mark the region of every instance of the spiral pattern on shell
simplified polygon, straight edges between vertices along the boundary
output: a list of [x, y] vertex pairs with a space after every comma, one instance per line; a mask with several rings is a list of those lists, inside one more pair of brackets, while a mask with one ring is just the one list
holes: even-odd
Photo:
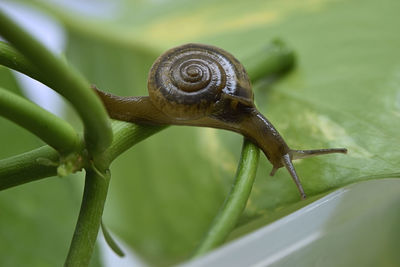
[[148, 83], [149, 94], [154, 105], [167, 115], [182, 119], [195, 119], [210, 114], [213, 110], [215, 104], [220, 98], [222, 93], [232, 93], [235, 89], [238, 82], [237, 68], [235, 64], [241, 65], [234, 57], [224, 50], [211, 46], [199, 44], [187, 44], [169, 50], [159, 57], [153, 65], [150, 71]]

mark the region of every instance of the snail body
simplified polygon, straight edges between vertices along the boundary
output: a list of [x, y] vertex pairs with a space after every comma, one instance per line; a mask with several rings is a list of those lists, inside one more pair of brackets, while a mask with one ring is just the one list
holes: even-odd
[[148, 84], [149, 96], [135, 97], [120, 97], [95, 89], [102, 100], [111, 118], [130, 122], [160, 125], [184, 125], [210, 127], [224, 129], [240, 133], [256, 144], [264, 153], [273, 166], [271, 176], [284, 165], [289, 172], [297, 186], [302, 198], [306, 196], [291, 160], [317, 155], [332, 153], [347, 153], [346, 149], [338, 148], [311, 150], [296, 150], [290, 149], [277, 130], [256, 108], [253, 101], [254, 96], [251, 87], [250, 80], [242, 64], [229, 53], [217, 47], [200, 44], [186, 44], [168, 50], [155, 61], [149, 73]]

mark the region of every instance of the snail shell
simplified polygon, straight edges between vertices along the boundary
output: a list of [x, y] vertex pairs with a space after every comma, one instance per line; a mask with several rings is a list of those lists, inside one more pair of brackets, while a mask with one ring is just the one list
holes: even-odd
[[253, 106], [253, 94], [248, 76], [242, 64], [229, 53], [219, 48], [212, 46], [200, 44], [186, 44], [168, 50], [157, 59], [150, 70], [148, 82], [149, 95], [154, 105], [161, 111], [168, 116], [184, 120], [200, 118], [208, 115], [213, 112], [218, 101], [227, 97], [232, 99], [236, 99], [246, 105]]

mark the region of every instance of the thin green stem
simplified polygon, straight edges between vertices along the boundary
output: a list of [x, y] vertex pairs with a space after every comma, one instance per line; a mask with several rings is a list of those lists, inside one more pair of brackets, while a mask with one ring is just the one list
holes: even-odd
[[57, 173], [57, 164], [59, 161], [59, 152], [48, 146], [43, 146], [43, 147], [12, 157], [6, 159], [0, 160], [0, 190], [2, 190], [48, 177], [55, 176]]
[[81, 208], [77, 223], [65, 265], [67, 267], [72, 266], [76, 267], [81, 266], [88, 266], [93, 253], [100, 225], [108, 189], [110, 177], [109, 173], [103, 170], [96, 170], [90, 167], [86, 172], [85, 186], [84, 191]]
[[20, 53], [7, 43], [0, 41], [0, 65], [2, 65], [27, 75], [28, 76], [47, 85], [48, 83], [44, 77], [40, 73], [36, 67], [32, 64]]
[[85, 140], [89, 152], [94, 153], [98, 153], [102, 152], [111, 144], [112, 138], [112, 132], [107, 114], [100, 100], [90, 87], [90, 85], [86, 80], [63, 61], [55, 56], [49, 51], [39, 42], [26, 32], [6, 15], [0, 11], [0, 35], [7, 40], [26, 57], [29, 62], [38, 69], [43, 76], [46, 76], [46, 84], [69, 100], [83, 120], [85, 132]]
[[[57, 169], [62, 162], [57, 151], [48, 146], [45, 146], [26, 153], [11, 157], [6, 159], [0, 160], [0, 191], [14, 186], [57, 175]], [[166, 127], [154, 126], [145, 126], [132, 124], [118, 121], [114, 121], [113, 126], [115, 137], [112, 144], [105, 154], [106, 160], [110, 162], [114, 160], [119, 155], [131, 147], [165, 128]]]
[[223, 243], [226, 239], [229, 233], [232, 231], [244, 209], [251, 191], [254, 181], [258, 164], [259, 154], [259, 148], [248, 140], [244, 140], [241, 157], [236, 174], [236, 177], [233, 186], [217, 216], [208, 231], [205, 238], [196, 251], [194, 256], [200, 256]]
[[112, 144], [106, 152], [105, 154], [108, 160], [111, 162], [118, 156], [133, 146], [147, 138], [157, 133], [162, 130], [167, 128], [167, 126], [155, 126], [134, 124], [121, 121], [114, 120], [112, 123], [112, 127], [114, 135], [114, 139]]
[[109, 246], [118, 256], [123, 257], [125, 256], [125, 254], [109, 232], [103, 221], [101, 223], [101, 228], [105, 240]]
[[78, 135], [70, 124], [60, 118], [29, 101], [17, 95], [2, 88], [0, 88], [0, 115], [10, 120], [31, 132], [62, 154], [66, 154], [77, 150], [79, 146], [80, 140]]
[[[87, 169], [87, 174], [85, 186], [84, 195], [82, 202], [81, 209], [68, 255], [64, 266], [86, 266], [89, 264], [96, 240], [107, 194], [107, 190], [110, 177], [106, 170], [110, 162], [116, 157], [135, 144], [143, 140], [147, 137], [161, 130], [166, 127], [145, 127], [137, 125], [131, 125], [127, 123], [114, 121], [113, 128], [115, 138], [113, 143], [104, 154], [104, 158], [91, 168]], [[115, 250], [119, 246], [115, 245], [114, 247], [111, 237], [105, 231], [105, 237]], [[103, 166], [102, 170], [96, 167]], [[116, 251], [122, 252], [118, 248]]]

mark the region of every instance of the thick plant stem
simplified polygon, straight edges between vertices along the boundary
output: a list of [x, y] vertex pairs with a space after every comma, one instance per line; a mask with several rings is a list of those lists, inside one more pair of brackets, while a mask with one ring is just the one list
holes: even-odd
[[195, 253], [195, 256], [200, 256], [223, 243], [230, 232], [232, 231], [244, 209], [251, 191], [254, 181], [258, 164], [259, 154], [259, 149], [254, 144], [247, 140], [244, 140], [240, 162], [237, 170], [234, 184], [217, 216], [208, 231], [205, 238], [200, 245]]
[[[100, 225], [110, 177], [107, 170], [103, 171], [96, 169], [93, 165], [87, 172], [83, 199], [80, 213], [68, 255], [64, 266], [88, 266], [90, 262]], [[124, 152], [125, 150], [149, 136], [161, 130], [166, 127], [143, 127], [145, 131], [137, 136], [137, 128], [142, 128], [136, 125], [128, 125], [122, 122], [114, 122], [113, 129], [116, 133], [114, 141], [110, 148], [105, 152], [103, 161], [99, 160], [97, 166], [104, 166], [104, 169], [108, 168], [108, 162], [110, 162], [118, 155]]]
[[105, 156], [110, 163], [117, 157], [130, 148], [138, 143], [168, 127], [169, 126], [162, 126], [142, 125], [136, 124], [120, 121], [115, 120], [111, 122], [114, 136], [113, 144], [105, 151]]
[[107, 114], [100, 100], [90, 87], [90, 85], [84, 78], [71, 68], [65, 64], [65, 62], [55, 56], [49, 51], [39, 42], [26, 32], [6, 15], [0, 11], [0, 35], [7, 40], [26, 57], [28, 61], [40, 71], [41, 75], [46, 75], [46, 84], [69, 100], [83, 120], [85, 132], [85, 141], [89, 152], [93, 154], [102, 152], [111, 144], [112, 138], [112, 132]]
[[11, 187], [34, 181], [48, 177], [55, 176], [57, 173], [57, 164], [59, 161], [59, 153], [49, 146], [43, 146], [43, 147], [12, 157], [6, 159], [0, 160], [0, 191]]
[[12, 121], [31, 132], [62, 154], [72, 152], [78, 150], [80, 139], [78, 135], [70, 124], [33, 103], [21, 97], [2, 88], [0, 88], [0, 115]]
[[7, 43], [0, 41], [0, 64], [9, 68], [15, 70], [28, 76], [49, 86], [50, 85], [43, 75], [41, 75], [37, 68], [30, 62], [20, 53]]
[[[11, 187], [30, 182], [57, 175], [57, 168], [60, 163], [59, 153], [49, 146], [43, 146], [43, 147], [18, 155], [8, 158], [0, 160], [0, 191]], [[111, 162], [118, 156], [131, 147], [167, 127], [164, 126], [145, 126], [127, 123], [126, 122], [114, 121], [113, 124], [113, 129], [115, 137], [112, 144], [105, 153], [106, 160]]]
[[88, 169], [86, 174], [85, 185], [81, 208], [74, 234], [69, 251], [65, 264], [66, 267], [71, 267], [88, 266], [93, 253], [94, 248], [99, 230], [109, 184], [110, 176], [107, 171], [103, 172], [91, 168]]

